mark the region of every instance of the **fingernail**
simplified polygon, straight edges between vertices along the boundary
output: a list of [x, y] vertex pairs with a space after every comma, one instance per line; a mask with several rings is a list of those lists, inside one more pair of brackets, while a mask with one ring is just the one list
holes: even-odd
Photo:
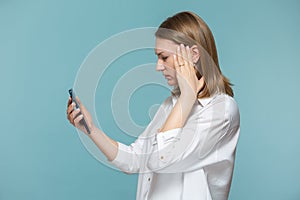
[[181, 50], [180, 49], [180, 46], [177, 46], [177, 51]]

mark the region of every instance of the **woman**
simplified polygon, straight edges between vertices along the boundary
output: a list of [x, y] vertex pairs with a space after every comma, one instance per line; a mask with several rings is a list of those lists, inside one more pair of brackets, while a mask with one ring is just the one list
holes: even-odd
[[86, 132], [85, 128], [79, 122], [84, 117], [91, 131], [88, 135], [104, 154], [111, 163], [126, 173], [139, 173], [138, 186], [136, 199], [141, 200], [149, 199], [158, 200], [175, 200], [212, 199], [222, 200], [228, 197], [233, 171], [235, 156], [235, 152], [240, 130], [239, 111], [233, 96], [233, 92], [229, 80], [222, 74], [219, 66], [216, 48], [213, 36], [209, 28], [201, 18], [192, 12], [181, 12], [165, 20], [160, 26], [156, 33], [156, 45], [155, 52], [158, 57], [156, 70], [161, 72], [166, 78], [170, 86], [174, 86], [172, 93], [161, 105], [153, 119], [142, 134], [131, 145], [127, 146], [108, 137], [105, 133], [94, 126], [90, 115], [78, 98], [80, 109], [74, 109], [74, 104], [69, 98], [67, 112], [68, 120], [81, 131]]

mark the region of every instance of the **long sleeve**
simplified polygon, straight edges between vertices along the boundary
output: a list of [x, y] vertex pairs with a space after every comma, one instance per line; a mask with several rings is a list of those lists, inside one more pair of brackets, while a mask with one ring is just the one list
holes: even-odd
[[128, 146], [122, 143], [118, 142], [118, 152], [116, 158], [112, 161], [110, 162], [113, 164], [117, 167], [122, 171], [126, 173], [138, 173], [141, 167], [140, 163], [142, 162], [141, 154], [142, 156], [142, 146], [144, 145], [144, 141], [141, 139], [137, 139], [136, 141]]
[[235, 101], [230, 97], [226, 95], [220, 95], [205, 106], [191, 113], [184, 127], [170, 130], [157, 134], [156, 135], [156, 142], [157, 142], [155, 150], [151, 155], [147, 166], [153, 171], [157, 173], [170, 173], [183, 172], [195, 170], [226, 160], [230, 160], [235, 150], [239, 132], [239, 112]]
[[155, 132], [152, 130], [157, 130], [162, 124], [168, 115], [171, 108], [170, 104], [171, 100], [171, 96], [162, 103], [155, 115], [147, 127], [144, 131], [134, 142], [129, 145], [126, 145], [118, 141], [118, 150], [116, 158], [110, 162], [122, 171], [126, 173], [137, 173], [149, 171], [146, 166], [146, 163], [150, 153], [151, 153], [151, 146], [155, 139]]

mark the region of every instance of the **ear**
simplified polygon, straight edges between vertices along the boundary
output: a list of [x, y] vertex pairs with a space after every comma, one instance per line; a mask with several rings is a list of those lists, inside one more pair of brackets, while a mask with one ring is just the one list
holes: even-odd
[[194, 45], [189, 49], [191, 49], [192, 55], [193, 63], [197, 63], [200, 57], [200, 52], [197, 46], [198, 45]]

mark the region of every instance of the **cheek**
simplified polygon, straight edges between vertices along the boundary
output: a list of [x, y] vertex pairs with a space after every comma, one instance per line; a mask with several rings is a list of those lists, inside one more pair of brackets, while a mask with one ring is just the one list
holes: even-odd
[[169, 56], [171, 57], [167, 60], [167, 67], [168, 65], [171, 69], [175, 69], [174, 63], [173, 56]]

